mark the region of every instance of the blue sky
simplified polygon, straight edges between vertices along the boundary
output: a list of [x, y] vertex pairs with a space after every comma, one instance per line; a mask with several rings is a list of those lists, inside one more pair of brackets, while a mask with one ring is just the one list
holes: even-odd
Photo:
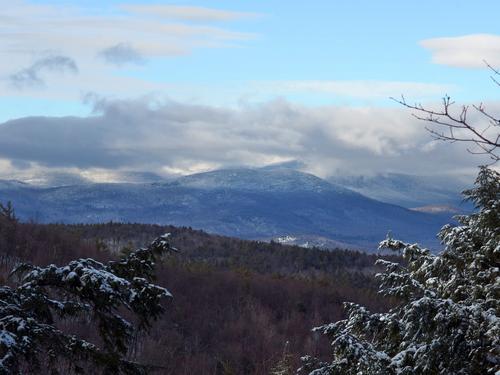
[[[368, 150], [376, 155], [395, 158], [413, 147], [429, 150], [424, 135], [415, 136], [411, 120], [405, 121], [398, 111], [393, 127], [383, 124], [374, 129], [361, 128], [353, 134], [346, 134], [343, 123], [356, 122], [355, 111], [362, 111], [361, 118], [371, 111], [402, 110], [389, 97], [403, 94], [411, 101], [438, 103], [443, 94], [449, 94], [460, 102], [498, 102], [500, 90], [489, 79], [490, 73], [481, 60], [486, 59], [494, 66], [500, 66], [500, 39], [497, 16], [500, 12], [500, 3], [493, 1], [431, 1], [409, 2], [387, 1], [188, 1], [162, 2], [84, 1], [0, 1], [0, 47], [0, 122], [36, 116], [50, 117], [73, 116], [84, 118], [107, 115], [110, 108], [124, 101], [143, 104], [156, 113], [173, 102], [182, 107], [192, 105], [210, 110], [233, 111], [240, 122], [245, 112], [267, 110], [277, 102], [312, 117], [315, 124], [334, 109], [336, 113], [349, 113], [350, 118], [322, 128], [349, 150], [361, 134], [375, 134], [373, 142], [361, 143], [363, 155]], [[271, 161], [305, 159], [310, 164], [317, 163], [318, 156], [263, 150], [250, 152], [247, 157], [236, 157], [234, 163], [259, 165]], [[183, 173], [228, 165], [228, 161], [200, 155], [189, 166], [179, 165], [166, 157], [161, 169]], [[12, 165], [52, 166], [51, 162], [20, 154], [4, 156], [5, 171], [13, 171]], [[158, 165], [144, 163], [119, 167], [157, 170]], [[64, 168], [105, 168], [105, 164], [87, 165], [75, 163]], [[327, 166], [329, 170], [338, 169], [346, 154]], [[379, 167], [369, 166], [381, 171], [388, 160], [382, 158]], [[400, 169], [395, 161], [390, 163], [389, 170]], [[244, 123], [239, 127], [250, 129], [253, 125]]]
[[[432, 63], [432, 52], [418, 44], [423, 40], [442, 37], [454, 37], [472, 34], [495, 34], [498, 28], [496, 17], [500, 8], [500, 4], [492, 1], [475, 2], [457, 1], [425, 1], [421, 2], [371, 1], [340, 2], [334, 1], [289, 2], [277, 1], [236, 1], [190, 2], [179, 1], [160, 3], [202, 7], [257, 14], [225, 22], [202, 22], [232, 31], [250, 34], [247, 40], [230, 41], [233, 47], [211, 48], [195, 48], [188, 54], [181, 56], [161, 56], [150, 58], [141, 66], [122, 66], [111, 74], [167, 85], [160, 93], [174, 98], [191, 99], [217, 104], [236, 101], [234, 96], [259, 100], [282, 96], [309, 104], [337, 102], [354, 105], [367, 102], [365, 98], [328, 94], [313, 91], [293, 92], [285, 89], [255, 90], [256, 86], [271, 81], [357, 81], [413, 82], [450, 86], [446, 92], [431, 92], [426, 98], [431, 99], [449, 93], [464, 101], [487, 100], [498, 96], [498, 90], [488, 82], [488, 71], [480, 68], [461, 68]], [[82, 114], [86, 107], [78, 96], [70, 99], [56, 96], [57, 87], [49, 86], [45, 90], [55, 92], [56, 98], [35, 99], [12, 90], [1, 98], [2, 118], [42, 114]], [[124, 13], [120, 7], [124, 2], [108, 1], [104, 7], [101, 2], [36, 1], [31, 4], [77, 8], [80, 14], [116, 17]], [[376, 99], [376, 105], [392, 105], [386, 96]], [[120, 95], [148, 94], [146, 89]], [[394, 97], [405, 93], [394, 91]], [[479, 63], [483, 57], [477, 56]]]

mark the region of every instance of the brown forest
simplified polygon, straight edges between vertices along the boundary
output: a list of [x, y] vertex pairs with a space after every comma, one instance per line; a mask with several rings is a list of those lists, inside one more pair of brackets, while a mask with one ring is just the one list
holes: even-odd
[[[311, 332], [311, 327], [343, 318], [342, 305], [343, 301], [353, 301], [369, 307], [373, 311], [387, 310], [392, 302], [378, 296], [374, 277], [376, 256], [344, 250], [325, 251], [254, 241], [246, 241], [209, 234], [189, 228], [180, 228], [149, 225], [112, 223], [97, 225], [41, 225], [34, 223], [19, 223], [11, 213], [0, 214], [0, 277], [3, 284], [9, 284], [8, 273], [19, 261], [28, 261], [38, 265], [63, 264], [73, 259], [90, 257], [100, 260], [114, 258], [118, 254], [146, 244], [159, 235], [169, 231], [172, 235], [172, 243], [181, 250], [179, 254], [164, 260], [157, 268], [157, 283], [169, 289], [175, 298], [167, 302], [167, 312], [153, 327], [151, 332], [136, 338], [129, 356], [144, 363], [162, 366], [161, 374], [269, 374], [286, 355], [291, 374], [300, 366], [300, 356], [307, 354], [323, 357], [328, 356], [330, 345], [328, 340]], [[84, 324], [73, 322], [60, 327], [95, 341], [95, 333]]]

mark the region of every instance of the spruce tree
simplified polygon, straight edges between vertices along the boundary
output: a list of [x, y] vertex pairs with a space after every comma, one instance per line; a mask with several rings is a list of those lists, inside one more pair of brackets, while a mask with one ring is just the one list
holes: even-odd
[[[0, 374], [28, 374], [43, 373], [58, 374], [81, 373], [126, 374], [146, 374], [151, 368], [126, 359], [126, 353], [136, 330], [147, 330], [164, 310], [161, 301], [172, 296], [167, 290], [153, 283], [155, 261], [158, 257], [176, 250], [168, 243], [168, 234], [158, 238], [146, 248], [141, 248], [118, 260], [102, 263], [90, 258], [75, 260], [64, 266], [51, 265], [40, 267], [24, 263], [19, 265], [12, 271], [12, 275], [18, 277], [19, 283], [17, 287], [0, 286]], [[91, 343], [59, 328], [61, 321], [82, 319], [90, 325], [94, 325], [99, 337], [99, 344]], [[128, 310], [127, 317], [134, 318], [134, 323], [126, 319], [124, 314]]]
[[285, 344], [282, 355], [277, 363], [271, 370], [270, 375], [290, 375], [294, 373], [294, 368], [292, 365], [292, 356], [289, 350], [289, 343], [288, 340]]
[[314, 329], [327, 335], [332, 339], [333, 359], [328, 362], [322, 362], [310, 357], [304, 357], [302, 370], [315, 375], [324, 374], [353, 375], [454, 374], [473, 375], [500, 374], [500, 174], [486, 167], [481, 167], [474, 188], [463, 192], [466, 198], [474, 203], [477, 210], [474, 214], [457, 216], [458, 226], [446, 225], [438, 234], [444, 246], [443, 253], [436, 255], [416, 244], [409, 244], [389, 238], [381, 243], [379, 247], [401, 252], [405, 260], [403, 264], [379, 260], [386, 270], [377, 275], [381, 280], [380, 291], [383, 295], [395, 297], [401, 302], [387, 313], [372, 313], [362, 306], [352, 303], [346, 303], [347, 319]]

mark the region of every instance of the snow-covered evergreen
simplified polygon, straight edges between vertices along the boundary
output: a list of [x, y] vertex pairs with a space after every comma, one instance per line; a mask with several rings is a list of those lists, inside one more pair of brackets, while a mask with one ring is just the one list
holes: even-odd
[[270, 375], [290, 375], [294, 373], [294, 368], [292, 364], [292, 356], [289, 352], [289, 344], [288, 340], [285, 344], [282, 355], [278, 362], [277, 363], [271, 370]]
[[[177, 250], [168, 243], [168, 234], [158, 238], [146, 248], [139, 249], [118, 261], [103, 263], [90, 259], [79, 259], [61, 267], [52, 264], [46, 267], [39, 267], [28, 264], [21, 264], [13, 270], [12, 275], [19, 277], [19, 286], [13, 288], [5, 286], [0, 288], [0, 374], [38, 373], [48, 371], [53, 374], [78, 372], [91, 367], [95, 373], [97, 367], [107, 374], [144, 374], [148, 367], [123, 359], [136, 329], [147, 329], [163, 311], [161, 299], [172, 296], [167, 290], [152, 283], [155, 261], [158, 256]], [[80, 318], [95, 324], [102, 345], [95, 345], [57, 328], [55, 321]], [[124, 308], [133, 312], [135, 325], [123, 317]]]
[[404, 265], [380, 260], [386, 270], [378, 276], [381, 281], [380, 293], [395, 297], [401, 302], [387, 313], [371, 313], [365, 308], [353, 303], [346, 303], [347, 316], [345, 320], [314, 328], [332, 338], [333, 358], [331, 362], [323, 363], [308, 356], [304, 357], [302, 370], [313, 375], [333, 374], [346, 375], [461, 374], [500, 375], [500, 174], [488, 168], [482, 167], [473, 189], [464, 192], [466, 198], [476, 204], [477, 212], [471, 215], [458, 217], [459, 226], [446, 225], [439, 235], [446, 249], [440, 254], [435, 255], [416, 244], [408, 244], [389, 238], [379, 246], [401, 252], [405, 260]]

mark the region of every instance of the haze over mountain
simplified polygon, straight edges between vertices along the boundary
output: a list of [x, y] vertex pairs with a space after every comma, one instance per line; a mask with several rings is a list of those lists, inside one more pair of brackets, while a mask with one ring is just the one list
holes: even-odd
[[107, 182], [118, 183], [118, 182], [135, 183], [148, 183], [171, 180], [172, 178], [168, 176], [163, 176], [150, 172], [128, 171], [116, 171], [112, 172], [108, 171], [104, 172], [85, 173], [68, 171], [47, 171], [41, 170], [39, 171], [13, 174], [9, 180], [14, 181], [20, 181], [35, 187], [58, 187], [65, 186]]
[[449, 175], [445, 176], [420, 176], [396, 173], [387, 173], [385, 174], [377, 174], [373, 176], [335, 176], [328, 179], [331, 182], [355, 191], [368, 197], [382, 201], [400, 205], [404, 207], [411, 208], [433, 205], [438, 205], [442, 206], [446, 205], [458, 207], [462, 206], [462, 200], [461, 191], [470, 186], [472, 182], [469, 178]]
[[111, 221], [168, 224], [193, 227], [216, 233], [244, 238], [267, 240], [280, 237], [300, 239], [306, 237], [311, 244], [317, 239], [330, 245], [337, 244], [366, 249], [374, 249], [377, 243], [384, 238], [389, 230], [400, 239], [435, 247], [439, 246], [435, 234], [443, 224], [449, 221], [449, 215], [430, 215], [372, 199], [346, 188], [328, 182], [313, 175], [286, 168], [248, 169], [240, 168], [201, 173], [182, 177], [172, 181], [149, 183], [88, 183], [69, 186], [49, 187], [32, 186], [18, 182], [5, 182], [0, 185], [0, 201], [12, 201], [19, 216], [24, 220], [33, 219], [40, 222], [91, 223]]

